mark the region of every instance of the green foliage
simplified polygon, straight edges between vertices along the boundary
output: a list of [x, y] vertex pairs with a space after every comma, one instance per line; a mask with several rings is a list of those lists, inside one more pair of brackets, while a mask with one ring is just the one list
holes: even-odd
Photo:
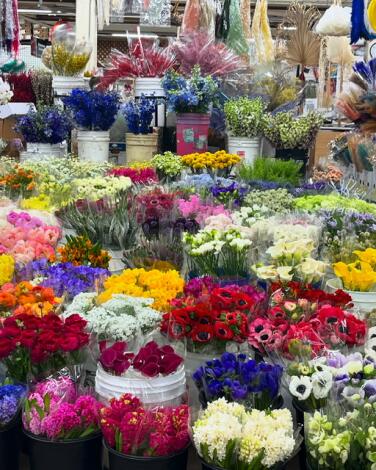
[[249, 165], [243, 164], [239, 169], [239, 174], [240, 178], [246, 181], [252, 181], [256, 180], [269, 181], [284, 184], [289, 183], [294, 186], [298, 185], [300, 180], [300, 171], [302, 167], [302, 163], [297, 162], [293, 160], [286, 160], [286, 161], [275, 159], [261, 157], [256, 159], [253, 165]]
[[257, 137], [263, 134], [264, 128], [267, 122], [267, 117], [265, 111], [265, 106], [261, 98], [251, 99], [244, 97], [233, 99], [226, 102], [224, 106], [224, 110], [226, 117], [227, 125], [227, 129], [230, 135], [236, 137], [245, 137], [252, 138]]

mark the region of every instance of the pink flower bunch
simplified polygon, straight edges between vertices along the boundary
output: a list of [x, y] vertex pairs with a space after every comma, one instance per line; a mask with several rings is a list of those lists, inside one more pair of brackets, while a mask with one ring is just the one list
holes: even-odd
[[144, 184], [142, 185], [157, 183], [158, 181], [158, 177], [154, 169], [146, 167], [147, 168], [137, 168], [121, 167], [117, 167], [119, 168], [114, 168], [109, 171], [108, 175], [117, 177], [124, 176], [130, 178], [134, 184]]
[[121, 375], [131, 367], [148, 377], [155, 377], [160, 374], [167, 375], [174, 373], [183, 362], [183, 359], [177, 355], [172, 347], [168, 345], [160, 347], [155, 341], [151, 341], [140, 349], [137, 355], [132, 353], [126, 352], [126, 343], [122, 342], [117, 342], [107, 348], [105, 341], [100, 344], [101, 351], [100, 362], [105, 370], [116, 375]]
[[99, 431], [100, 419], [100, 410], [103, 405], [90, 395], [83, 395], [79, 396], [76, 392], [74, 382], [69, 378], [63, 376], [58, 379], [49, 379], [37, 385], [35, 391], [30, 394], [25, 403], [25, 407], [23, 415], [23, 424], [25, 429], [33, 434], [45, 437], [52, 440], [61, 440], [74, 439], [86, 436]]
[[180, 211], [183, 217], [196, 219], [199, 224], [203, 225], [207, 218], [212, 216], [223, 215], [230, 217], [230, 213], [222, 204], [218, 205], [213, 205], [204, 203], [198, 195], [191, 195], [188, 200], [182, 199], [178, 199], [177, 203]]
[[188, 431], [189, 409], [187, 405], [172, 407], [150, 409], [145, 409], [139, 399], [129, 394], [125, 394], [117, 400], [112, 398], [109, 406], [101, 409], [101, 426], [104, 437], [108, 445], [118, 451], [128, 455], [138, 455], [147, 457], [172, 455], [182, 450], [188, 445], [190, 440]]
[[26, 264], [34, 260], [44, 258], [50, 258], [54, 256], [55, 250], [54, 250], [61, 235], [61, 231], [59, 227], [46, 225], [40, 219], [30, 216], [30, 214], [22, 212], [20, 213], [12, 212], [7, 215], [8, 222], [14, 227], [6, 227], [0, 228], [0, 254], [6, 253], [10, 254], [15, 258], [16, 262]]

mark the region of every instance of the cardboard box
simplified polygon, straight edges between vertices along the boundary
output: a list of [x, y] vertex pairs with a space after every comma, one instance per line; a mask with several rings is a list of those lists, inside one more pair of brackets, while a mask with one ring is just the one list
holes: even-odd
[[15, 132], [13, 128], [16, 124], [17, 117], [27, 114], [30, 109], [34, 108], [34, 103], [8, 103], [8, 104], [0, 106], [0, 138], [6, 141], [10, 141], [15, 138], [23, 138]]

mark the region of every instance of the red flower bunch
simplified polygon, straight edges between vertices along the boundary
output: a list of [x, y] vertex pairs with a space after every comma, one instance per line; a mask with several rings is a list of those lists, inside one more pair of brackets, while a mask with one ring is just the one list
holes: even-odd
[[138, 208], [138, 221], [141, 222], [151, 218], [157, 218], [157, 219], [169, 216], [174, 206], [175, 202], [175, 193], [167, 193], [158, 188], [145, 193], [141, 194], [137, 196], [136, 201]]
[[100, 343], [101, 353], [100, 362], [104, 369], [117, 375], [121, 375], [128, 370], [131, 366], [136, 370], [148, 377], [155, 377], [160, 374], [167, 375], [174, 373], [183, 362], [183, 359], [177, 355], [172, 347], [167, 345], [160, 348], [156, 342], [151, 341], [139, 350], [137, 355], [132, 353], [126, 352], [126, 343], [122, 342], [117, 342], [107, 348], [105, 342]]
[[89, 341], [89, 336], [85, 331], [87, 322], [78, 315], [72, 315], [64, 321], [58, 316], [54, 314], [49, 314], [40, 318], [35, 316], [23, 315], [8, 318], [4, 321], [3, 326], [0, 330], [0, 359], [7, 366], [10, 377], [24, 384], [29, 374], [33, 374], [38, 377], [40, 373], [51, 373], [69, 365], [75, 365], [82, 362], [81, 353]]
[[36, 103], [36, 100], [32, 85], [31, 73], [15, 73], [7, 76], [7, 81], [10, 85], [12, 89], [13, 93], [12, 102], [31, 103]]
[[147, 168], [137, 168], [121, 167], [111, 169], [108, 173], [110, 176], [114, 176], [118, 177], [122, 176], [130, 178], [134, 184], [138, 184], [142, 185], [153, 184], [158, 182], [158, 177], [154, 169], [146, 167]]
[[224, 350], [227, 341], [242, 343], [247, 340], [249, 316], [253, 313], [257, 303], [252, 296], [244, 292], [237, 286], [229, 286], [225, 288], [215, 287], [207, 291], [203, 291], [202, 295], [196, 296], [190, 295], [177, 299], [172, 302], [175, 308], [170, 312], [164, 314], [161, 329], [162, 333], [167, 334], [172, 338], [176, 340], [186, 339], [188, 348], [192, 350], [197, 348], [202, 349], [207, 343], [214, 343], [220, 351]]
[[101, 425], [104, 438], [108, 445], [118, 451], [128, 455], [136, 455], [148, 457], [173, 455], [188, 446], [190, 440], [188, 431], [189, 409], [187, 405], [183, 405], [176, 407], [156, 408], [151, 410], [145, 409], [139, 399], [129, 394], [125, 394], [117, 400], [112, 398], [109, 406], [101, 410]]

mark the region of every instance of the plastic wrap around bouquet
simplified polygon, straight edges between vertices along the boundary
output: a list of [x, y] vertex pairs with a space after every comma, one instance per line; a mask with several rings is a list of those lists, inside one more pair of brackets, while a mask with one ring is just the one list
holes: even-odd
[[146, 407], [161, 406], [176, 406], [183, 403], [186, 393], [186, 382], [183, 358], [176, 354], [171, 346], [159, 346], [155, 341], [150, 341], [135, 354], [126, 350], [126, 342], [117, 342], [108, 347], [105, 342], [101, 343], [101, 352], [95, 381], [96, 391], [104, 402], [108, 402], [113, 398], [117, 399], [124, 394], [128, 393], [137, 397], [143, 402]]

